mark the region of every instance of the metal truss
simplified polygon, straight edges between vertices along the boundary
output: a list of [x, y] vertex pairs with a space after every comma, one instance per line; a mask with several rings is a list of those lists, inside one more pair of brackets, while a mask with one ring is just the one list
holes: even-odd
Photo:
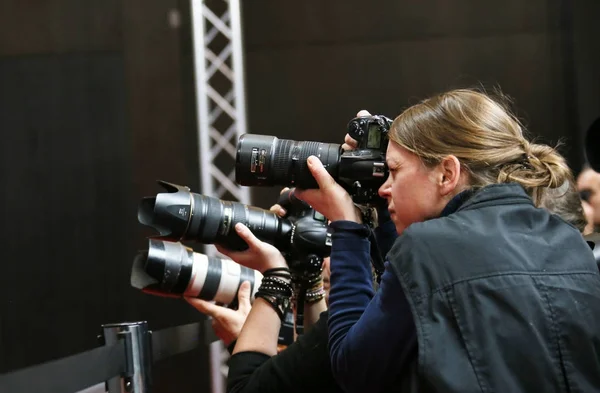
[[[191, 0], [191, 5], [197, 114], [198, 144], [202, 193], [205, 195], [250, 204], [249, 190], [235, 183], [235, 160], [237, 139], [246, 132], [246, 112], [240, 0]], [[220, 341], [210, 345], [211, 393], [223, 393], [227, 371], [226, 362], [229, 356]], [[205, 254], [214, 255], [218, 252], [211, 246], [205, 249]]]
[[235, 200], [244, 203], [249, 203], [249, 192], [247, 188], [238, 186], [234, 180], [234, 169], [237, 138], [247, 131], [246, 112], [240, 7], [240, 0], [191, 0], [193, 25], [199, 148], [202, 194], [222, 198], [228, 194]]

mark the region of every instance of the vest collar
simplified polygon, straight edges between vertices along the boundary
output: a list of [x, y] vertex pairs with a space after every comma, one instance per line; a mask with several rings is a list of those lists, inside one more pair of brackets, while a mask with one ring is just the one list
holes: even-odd
[[444, 217], [461, 210], [469, 210], [475, 208], [480, 208], [489, 205], [526, 203], [527, 204], [533, 205], [533, 202], [519, 183], [502, 183], [489, 185], [482, 188], [465, 190], [453, 197], [443, 210], [440, 217]]

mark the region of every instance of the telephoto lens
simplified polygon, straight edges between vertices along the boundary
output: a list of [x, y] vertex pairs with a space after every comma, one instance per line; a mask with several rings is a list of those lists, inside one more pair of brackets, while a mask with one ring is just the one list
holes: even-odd
[[288, 220], [280, 217], [275, 213], [266, 210], [236, 202], [222, 200], [190, 192], [189, 188], [162, 181], [157, 182], [168, 191], [152, 197], [143, 198], [138, 209], [138, 221], [142, 224], [152, 227], [161, 234], [159, 238], [176, 241], [185, 240], [191, 240], [206, 244], [218, 244], [232, 250], [247, 250], [247, 244], [239, 236], [234, 228], [237, 223], [241, 223], [247, 226], [257, 238], [272, 244], [282, 250], [289, 248], [292, 234], [292, 223]]
[[196, 252], [180, 243], [154, 239], [149, 239], [148, 249], [137, 254], [134, 260], [131, 275], [131, 285], [147, 293], [158, 295], [176, 297], [194, 297], [227, 305], [237, 300], [237, 292], [242, 282], [250, 281], [252, 300], [262, 280], [262, 274], [255, 270], [242, 266], [231, 260], [212, 257]]
[[306, 141], [298, 141], [282, 139], [272, 136], [252, 134], [244, 134], [239, 138], [237, 146], [235, 174], [236, 182], [244, 186], [265, 186], [288, 185], [304, 189], [317, 188], [317, 184], [307, 166], [307, 158], [312, 155], [317, 156], [331, 175], [336, 178], [338, 174], [338, 167], [342, 151], [341, 145], [337, 144]]
[[385, 156], [388, 144], [388, 133], [393, 120], [381, 115], [355, 117], [347, 125], [348, 135], [357, 142], [356, 148], [344, 152], [340, 144], [280, 139], [274, 136], [253, 134], [243, 134], [238, 140], [236, 155], [235, 179], [238, 184], [245, 186], [285, 186], [305, 189], [318, 188], [317, 183], [307, 165], [307, 158], [312, 155], [316, 156], [333, 179], [345, 189], [356, 204], [375, 204], [382, 201], [377, 192], [389, 174]]

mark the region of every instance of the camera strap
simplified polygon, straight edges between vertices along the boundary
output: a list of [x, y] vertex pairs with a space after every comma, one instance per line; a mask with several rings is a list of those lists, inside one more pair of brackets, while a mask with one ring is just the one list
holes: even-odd
[[385, 269], [384, 266], [384, 260], [381, 253], [377, 240], [374, 234], [373, 228], [369, 227], [369, 236], [368, 238], [370, 242], [370, 253], [372, 265], [375, 271], [377, 283], [380, 284], [382, 275]]
[[367, 206], [356, 204], [355, 205], [361, 213], [363, 224], [368, 228], [369, 232], [368, 239], [370, 243], [370, 253], [371, 261], [376, 277], [377, 283], [380, 284], [381, 276], [385, 270], [384, 265], [384, 259], [381, 253], [381, 251], [374, 233], [374, 229], [376, 221], [376, 209], [372, 206]]

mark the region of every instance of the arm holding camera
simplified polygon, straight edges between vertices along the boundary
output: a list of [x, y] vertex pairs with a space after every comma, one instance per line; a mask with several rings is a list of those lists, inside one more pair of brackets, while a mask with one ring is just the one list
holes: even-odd
[[[349, 195], [332, 179], [316, 157], [309, 157], [308, 164], [311, 172], [319, 184], [319, 189], [298, 191], [297, 196], [313, 206], [318, 211], [332, 220], [331, 226], [334, 230], [331, 255], [331, 287], [329, 305], [329, 340], [332, 371], [339, 385], [347, 392], [371, 391], [372, 386], [392, 386], [397, 380], [397, 375], [390, 370], [401, 370], [408, 360], [417, 340], [410, 308], [397, 277], [390, 271], [387, 263], [378, 292], [374, 294], [373, 290], [368, 236], [369, 230], [362, 224]], [[380, 367], [385, 363], [389, 367]]]
[[[286, 294], [288, 303], [291, 294], [290, 279], [284, 274], [277, 274], [288, 270], [285, 260], [279, 251], [275, 247], [256, 238], [248, 228], [239, 222], [235, 227], [236, 232], [248, 245], [248, 249], [244, 251], [232, 251], [217, 245], [218, 251], [244, 266], [257, 270], [263, 274], [263, 283], [260, 289], [235, 346], [233, 354], [245, 351], [259, 352], [271, 356], [277, 354], [277, 339], [281, 323], [281, 316]], [[271, 291], [267, 293], [261, 292], [264, 287]], [[270, 286], [264, 284], [269, 280], [273, 281]], [[285, 292], [289, 289], [289, 295]]]
[[[317, 322], [320, 317], [321, 313], [327, 310], [326, 298], [326, 292], [323, 285], [323, 275], [322, 270], [325, 263], [324, 261], [317, 279], [312, 278], [310, 288], [307, 288], [307, 292], [310, 293], [305, 299], [303, 310], [304, 312], [303, 328], [305, 333]], [[288, 186], [281, 190], [279, 202], [269, 208], [270, 211], [275, 213], [281, 217], [287, 217], [288, 211], [285, 206], [290, 207], [289, 203], [292, 199], [296, 199]]]
[[[371, 391], [374, 386], [386, 386], [392, 388], [397, 381], [397, 370], [402, 370], [409, 360], [416, 343], [416, 334], [410, 308], [397, 277], [390, 271], [387, 262], [378, 291], [374, 294], [372, 280], [370, 257], [369, 229], [364, 225], [350, 197], [342, 187], [336, 183], [316, 157], [310, 157], [307, 161], [310, 170], [319, 185], [319, 189], [297, 191], [296, 195], [321, 213], [332, 220], [333, 238], [331, 254], [331, 288], [329, 304], [329, 340], [332, 371], [339, 385], [347, 392]], [[380, 207], [378, 216], [380, 225], [376, 230], [376, 236], [383, 250], [388, 250], [397, 235], [386, 208]], [[356, 148], [356, 142], [347, 134], [344, 149]], [[360, 112], [358, 116], [366, 116], [365, 112]]]
[[[323, 313], [311, 329], [280, 353], [276, 355], [277, 339], [281, 322], [279, 314], [273, 304], [260, 297], [261, 289], [259, 289], [256, 299], [241, 332], [230, 360], [227, 387], [228, 392], [259, 393], [294, 392], [303, 393], [307, 391], [328, 393], [341, 391], [334, 381], [331, 373], [327, 343], [327, 313]], [[243, 224], [237, 224], [236, 230], [242, 239], [248, 243], [248, 251], [234, 252], [220, 248], [219, 251], [241, 264], [259, 270], [268, 278], [270, 272], [285, 268], [285, 261], [277, 249], [270, 245], [259, 240]], [[315, 308], [310, 313], [323, 306], [324, 299], [310, 306]]]
[[[304, 311], [304, 334], [306, 334], [317, 322], [321, 316], [322, 313], [327, 311], [327, 307], [325, 297], [315, 302], [305, 302]], [[321, 281], [320, 285], [323, 286], [323, 282]]]
[[[202, 313], [212, 318], [212, 327], [215, 333], [226, 346], [231, 346], [230, 353], [233, 348], [232, 344], [238, 337], [251, 308], [250, 296], [251, 284], [245, 281], [241, 283], [237, 294], [238, 300], [238, 308], [232, 309], [227, 306], [218, 305], [211, 301], [201, 299], [194, 297], [189, 297], [184, 295], [185, 300]], [[314, 276], [311, 282], [311, 287], [306, 290], [311, 294], [306, 299], [304, 307], [304, 330], [305, 332], [318, 320], [321, 313], [326, 310], [326, 306], [323, 285], [322, 275], [319, 274], [318, 281]], [[286, 187], [281, 192], [280, 202], [272, 206], [269, 210], [281, 217], [285, 217], [289, 213], [283, 206], [288, 206], [289, 194], [290, 189]]]

